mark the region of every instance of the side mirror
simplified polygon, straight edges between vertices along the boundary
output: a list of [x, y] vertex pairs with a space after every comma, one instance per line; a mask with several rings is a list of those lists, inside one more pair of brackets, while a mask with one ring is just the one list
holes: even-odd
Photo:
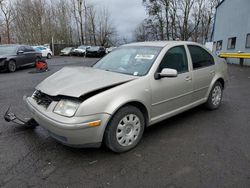
[[24, 51], [20, 50], [16, 53], [19, 55], [24, 53]]
[[167, 77], [177, 77], [178, 75], [177, 70], [173, 69], [165, 68], [159, 73], [157, 73], [155, 78], [158, 79], [164, 78]]

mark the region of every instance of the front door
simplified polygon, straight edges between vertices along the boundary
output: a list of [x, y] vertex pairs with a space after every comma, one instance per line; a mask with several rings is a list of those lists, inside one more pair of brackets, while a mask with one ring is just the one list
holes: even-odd
[[189, 104], [190, 104], [191, 100], [193, 87], [192, 82], [192, 74], [190, 71], [185, 46], [177, 46], [170, 49], [165, 55], [159, 67], [157, 72], [161, 72], [162, 68], [169, 68], [177, 70], [179, 76], [171, 78], [163, 78], [158, 80], [153, 78], [151, 79], [152, 97], [152, 122], [157, 121], [165, 118], [169, 115], [182, 108]]
[[26, 57], [26, 60], [25, 64], [34, 64], [36, 59], [35, 52], [35, 51], [32, 47], [28, 46], [23, 47], [25, 48], [24, 53]]
[[17, 52], [17, 56], [16, 60], [17, 66], [21, 66], [25, 65], [28, 60], [28, 58], [26, 54], [25, 55], [25, 50], [24, 46], [22, 46], [18, 48]]

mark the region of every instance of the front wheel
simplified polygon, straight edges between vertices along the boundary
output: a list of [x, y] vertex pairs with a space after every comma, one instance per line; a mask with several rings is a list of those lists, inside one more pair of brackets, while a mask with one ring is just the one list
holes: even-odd
[[117, 111], [109, 123], [105, 131], [104, 139], [105, 143], [106, 146], [113, 151], [119, 153], [128, 151], [134, 148], [140, 141], [142, 137], [144, 131], [145, 123], [145, 119], [143, 115], [139, 109], [133, 106], [126, 106]]
[[221, 83], [217, 81], [214, 85], [211, 91], [210, 92], [207, 102], [205, 104], [206, 108], [210, 109], [208, 110], [213, 110], [218, 109], [221, 104], [222, 99], [223, 95], [223, 88]]
[[47, 55], [47, 59], [51, 59], [52, 57], [52, 56], [49, 52]]
[[7, 65], [8, 71], [11, 72], [15, 72], [17, 68], [16, 63], [14, 60], [10, 60]]

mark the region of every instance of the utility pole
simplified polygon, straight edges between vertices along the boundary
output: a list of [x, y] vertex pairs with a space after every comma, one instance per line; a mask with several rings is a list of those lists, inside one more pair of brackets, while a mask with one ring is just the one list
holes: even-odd
[[85, 20], [84, 26], [85, 30], [84, 28], [85, 32], [85, 42], [87, 45], [87, 8], [86, 1], [84, 1], [84, 9], [85, 13], [84, 11], [85, 15], [84, 22]]
[[83, 17], [82, 13], [83, 9], [83, 0], [77, 0], [78, 2], [78, 9], [80, 20], [80, 33], [81, 37], [80, 35], [81, 39], [81, 44], [84, 44], [84, 39], [83, 24]]

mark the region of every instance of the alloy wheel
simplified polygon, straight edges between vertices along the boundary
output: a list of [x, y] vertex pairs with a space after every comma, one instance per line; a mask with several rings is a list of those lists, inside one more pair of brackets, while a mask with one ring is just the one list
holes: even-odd
[[222, 91], [221, 87], [217, 85], [213, 90], [212, 95], [212, 102], [214, 106], [216, 106], [220, 104], [222, 97]]
[[11, 72], [15, 72], [16, 70], [16, 63], [14, 61], [10, 61], [8, 64], [8, 70]]

